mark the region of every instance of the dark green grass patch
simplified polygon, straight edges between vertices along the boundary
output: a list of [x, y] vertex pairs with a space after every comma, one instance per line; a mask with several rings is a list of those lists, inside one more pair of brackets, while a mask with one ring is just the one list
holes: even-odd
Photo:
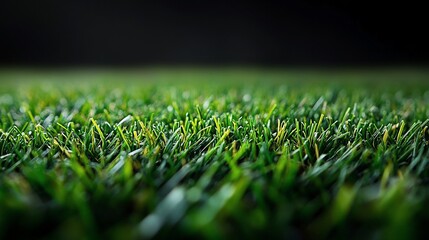
[[319, 73], [250, 71], [157, 71], [147, 72], [90, 72], [72, 73], [29, 72], [25, 74], [12, 71], [0, 73], [2, 84], [0, 98], [0, 238], [21, 237], [66, 238], [150, 238], [197, 237], [217, 239], [242, 237], [247, 238], [271, 237], [278, 238], [410, 238], [426, 234], [425, 227], [429, 219], [429, 189], [427, 185], [429, 178], [429, 88], [427, 71], [416, 71]]

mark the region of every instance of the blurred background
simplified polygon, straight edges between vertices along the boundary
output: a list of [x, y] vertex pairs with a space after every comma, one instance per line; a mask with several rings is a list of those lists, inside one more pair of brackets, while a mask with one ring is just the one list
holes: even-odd
[[398, 65], [427, 66], [429, 53], [426, 8], [410, 2], [402, 3], [366, 1], [318, 1], [314, 0], [270, 1], [253, 2], [249, 1], [97, 1], [3, 0], [0, 7], [0, 65], [4, 67], [29, 66], [167, 66], [187, 65], [196, 66], [237, 66], [361, 66]]

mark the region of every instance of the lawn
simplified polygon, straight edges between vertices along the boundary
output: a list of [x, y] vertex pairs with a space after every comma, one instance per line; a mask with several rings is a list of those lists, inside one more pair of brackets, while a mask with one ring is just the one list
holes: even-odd
[[320, 238], [376, 239], [380, 238], [409, 239], [425, 235], [429, 216], [429, 71], [420, 69], [323, 70], [213, 69], [79, 70], [38, 70], [2, 69], [0, 75], [0, 238], [98, 239], [203, 238], [210, 239], [267, 238], [307, 239]]

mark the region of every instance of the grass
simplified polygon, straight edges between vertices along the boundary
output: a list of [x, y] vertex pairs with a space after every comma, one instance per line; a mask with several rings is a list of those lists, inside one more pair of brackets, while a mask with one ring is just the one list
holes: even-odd
[[193, 237], [212, 239], [253, 238], [383, 238], [406, 239], [425, 235], [429, 214], [429, 141], [429, 88], [427, 72], [418, 70], [402, 71], [289, 72], [238, 70], [212, 71], [208, 70], [121, 72], [26, 71], [3, 70], [0, 75], [0, 227], [0, 239], [21, 237], [87, 239], [110, 238], [115, 239]]

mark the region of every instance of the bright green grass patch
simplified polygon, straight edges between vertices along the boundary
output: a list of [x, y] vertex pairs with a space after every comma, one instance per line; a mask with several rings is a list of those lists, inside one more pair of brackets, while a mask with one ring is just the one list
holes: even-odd
[[427, 71], [307, 72], [232, 70], [222, 71], [198, 70], [149, 70], [129, 72], [77, 72], [31, 72], [3, 71], [0, 76], [2, 82], [0, 98], [0, 238], [25, 236], [82, 238], [142, 238], [185, 237], [194, 236], [214, 239], [243, 237], [310, 238], [373, 238], [382, 237], [409, 238], [425, 234], [425, 222], [429, 221], [429, 189], [427, 185], [429, 178], [429, 87]]

